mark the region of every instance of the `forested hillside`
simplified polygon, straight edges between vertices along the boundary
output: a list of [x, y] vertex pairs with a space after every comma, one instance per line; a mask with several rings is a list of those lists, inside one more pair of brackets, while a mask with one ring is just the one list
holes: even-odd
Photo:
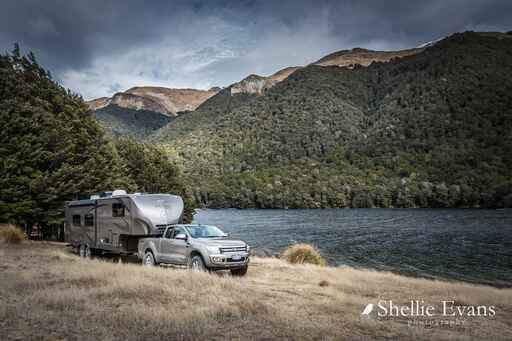
[[[146, 190], [184, 194], [185, 190], [177, 168], [162, 150], [157, 147], [126, 140], [114, 141], [108, 136], [79, 96], [69, 92], [52, 80], [48, 72], [38, 65], [33, 54], [22, 56], [17, 45], [12, 54], [0, 55], [0, 180], [0, 222], [10, 222], [29, 225], [38, 224], [44, 228], [50, 225], [62, 222], [65, 201], [102, 191], [123, 188], [129, 190]], [[134, 158], [142, 161], [134, 168]]]
[[93, 111], [95, 116], [106, 129], [116, 136], [123, 136], [128, 135], [139, 139], [144, 138], [170, 122], [174, 118], [157, 112], [146, 110], [138, 110], [127, 108], [123, 108], [112, 104]]
[[155, 137], [184, 164], [187, 177], [198, 203], [214, 207], [452, 207], [512, 206], [512, 36], [508, 34], [484, 34], [467, 32], [449, 37], [417, 54], [388, 62], [350, 68], [310, 66], [298, 70], [259, 97], [230, 97], [228, 91], [213, 97], [192, 113], [178, 118], [159, 131]]

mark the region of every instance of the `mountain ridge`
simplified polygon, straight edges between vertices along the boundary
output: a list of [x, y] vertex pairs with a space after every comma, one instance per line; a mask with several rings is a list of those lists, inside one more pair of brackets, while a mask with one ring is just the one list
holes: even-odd
[[214, 88], [207, 90], [202, 90], [187, 88], [177, 89], [179, 88], [170, 88], [151, 86], [135, 86], [123, 92], [119, 92], [110, 97], [103, 97], [86, 102], [90, 109], [94, 111], [105, 107], [111, 104], [117, 105], [118, 107], [130, 109], [152, 111], [171, 116], [177, 116], [179, 112], [190, 111], [194, 110], [204, 101], [218, 92], [218, 89]]
[[254, 95], [239, 101], [224, 90], [204, 103], [195, 111], [170, 123], [153, 135], [153, 140], [167, 145], [183, 163], [198, 204], [213, 207], [434, 207], [512, 205], [511, 157], [507, 150], [512, 150], [511, 123], [512, 98], [507, 90], [512, 90], [511, 80], [505, 76], [512, 73], [511, 42], [505, 34], [495, 37], [467, 32], [453, 35], [419, 52], [382, 62], [373, 62], [365, 67], [309, 66], [296, 70], [262, 95]]

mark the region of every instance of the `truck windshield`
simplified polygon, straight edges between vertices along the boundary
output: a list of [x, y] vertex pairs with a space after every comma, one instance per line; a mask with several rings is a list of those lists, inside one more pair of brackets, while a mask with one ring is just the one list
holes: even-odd
[[214, 226], [204, 226], [200, 225], [202, 226], [187, 226], [188, 231], [192, 238], [208, 238], [223, 237], [227, 236], [225, 233], [218, 228]]

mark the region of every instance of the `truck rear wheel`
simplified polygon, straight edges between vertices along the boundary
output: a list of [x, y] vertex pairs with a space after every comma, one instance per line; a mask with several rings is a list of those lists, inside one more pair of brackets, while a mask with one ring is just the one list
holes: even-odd
[[231, 269], [230, 271], [232, 276], [242, 276], [246, 275], [246, 274], [248, 270], [248, 266], [246, 264], [246, 266], [239, 268]]
[[154, 257], [153, 253], [151, 251], [147, 251], [144, 255], [142, 262], [143, 266], [156, 266], [157, 264]]

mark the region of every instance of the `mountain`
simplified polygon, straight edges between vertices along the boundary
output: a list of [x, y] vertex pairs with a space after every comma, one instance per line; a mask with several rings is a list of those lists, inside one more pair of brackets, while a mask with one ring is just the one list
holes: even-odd
[[107, 97], [102, 97], [86, 102], [90, 109], [94, 111], [95, 110], [100, 109], [106, 106], [111, 103], [110, 102], [111, 98]]
[[245, 78], [239, 82], [232, 84], [229, 88], [231, 95], [240, 94], [240, 93], [262, 95], [266, 91], [273, 87], [273, 86], [287, 78], [288, 76], [300, 68], [301, 67], [287, 67], [267, 77], [253, 74]]
[[203, 102], [220, 91], [220, 88], [212, 88], [208, 90], [184, 89], [175, 89], [159, 87], [133, 87], [124, 92], [120, 92], [111, 97], [103, 97], [86, 102], [89, 107], [94, 113], [96, 117], [102, 124], [109, 131], [115, 135], [129, 135], [138, 138], [144, 138], [165, 125], [178, 115], [194, 110]]
[[[282, 69], [269, 76], [263, 76], [252, 74], [240, 81], [231, 85], [225, 89], [215, 87], [207, 91], [191, 89], [173, 89], [158, 87], [134, 87], [124, 92], [120, 92], [111, 97], [103, 97], [87, 102], [91, 110], [95, 112], [96, 116], [105, 127], [116, 135], [123, 135], [127, 134], [139, 138], [145, 137], [162, 127], [170, 121], [160, 116], [167, 115], [173, 118], [181, 113], [197, 110], [204, 112], [213, 111], [225, 111], [249, 102], [267, 91], [302, 67], [296, 66]], [[388, 61], [393, 58], [399, 58], [421, 52], [421, 48], [399, 51], [375, 51], [358, 48], [350, 50], [339, 51], [326, 56], [313, 64], [323, 66], [353, 67], [357, 65], [367, 66], [373, 61]]]
[[138, 110], [127, 108], [122, 108], [115, 104], [110, 104], [99, 108], [94, 111], [94, 114], [97, 120], [110, 132], [116, 136], [122, 136], [126, 135], [141, 139], [148, 136], [164, 126], [168, 123], [173, 120], [173, 118], [159, 112], [147, 110]]
[[356, 65], [367, 66], [374, 62], [387, 62], [394, 58], [401, 58], [419, 53], [423, 51], [423, 48], [417, 48], [405, 50], [393, 51], [377, 51], [360, 48], [355, 48], [350, 50], [343, 50], [328, 55], [313, 63], [314, 65], [327, 66], [352, 67]]
[[[206, 101], [193, 112], [175, 119], [151, 137], [166, 146], [183, 163], [189, 183], [199, 204], [214, 207], [476, 207], [486, 206], [499, 207], [512, 205], [512, 51], [512, 35], [499, 33], [493, 35], [467, 32], [452, 35], [426, 48], [384, 53], [359, 49], [336, 53], [321, 59], [317, 63], [295, 70], [280, 82], [263, 91], [256, 91], [265, 80], [258, 76], [244, 80], [256, 86], [239, 85], [247, 91], [231, 93], [233, 86], [224, 89]], [[381, 59], [369, 63], [369, 55]]]
[[100, 109], [109, 105], [115, 105], [122, 108], [151, 111], [161, 113], [170, 116], [177, 116], [179, 112], [195, 110], [204, 101], [218, 92], [218, 88], [213, 88], [209, 90], [185, 89], [173, 89], [169, 88], [144, 86], [145, 87], [133, 87], [124, 92], [117, 93], [110, 98], [104, 97], [92, 100], [87, 102], [91, 110], [95, 110]]
[[[271, 88], [288, 77], [296, 71], [302, 68], [301, 66], [294, 66], [285, 68], [267, 77], [253, 74], [236, 83], [232, 84], [224, 92], [220, 91], [198, 107], [198, 111], [221, 111], [230, 110], [235, 106], [246, 104], [258, 96], [262, 95]], [[401, 58], [419, 53], [425, 48], [417, 48], [395, 51], [377, 51], [360, 48], [356, 48], [349, 50], [343, 50], [332, 53], [309, 65], [328, 66], [333, 66], [349, 68], [353, 68], [357, 66], [368, 66], [374, 62], [387, 62], [394, 58]], [[431, 45], [436, 42], [430, 42]]]

